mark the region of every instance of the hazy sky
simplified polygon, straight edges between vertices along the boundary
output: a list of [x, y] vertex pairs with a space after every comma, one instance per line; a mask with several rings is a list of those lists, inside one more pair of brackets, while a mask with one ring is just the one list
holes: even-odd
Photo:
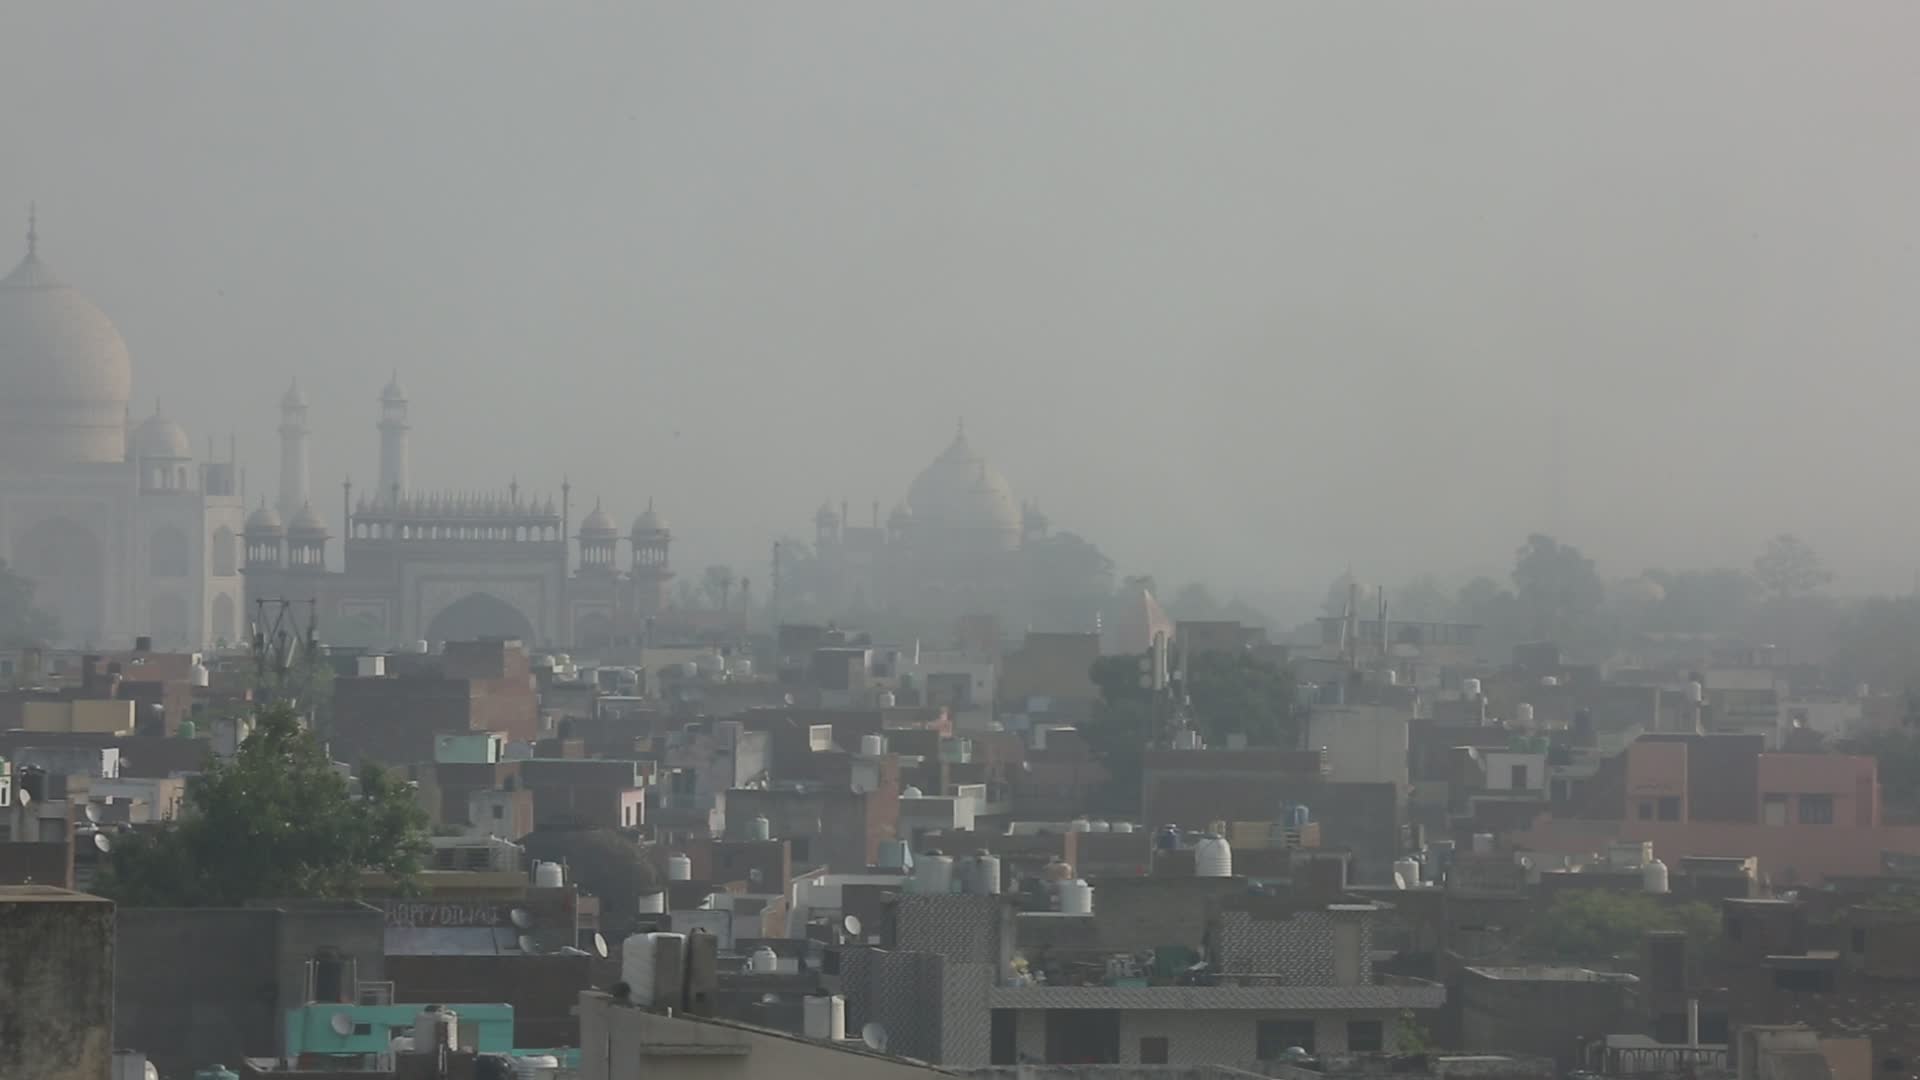
[[1059, 526], [1094, 537], [1127, 569], [1256, 590], [1314, 590], [1350, 562], [1365, 579], [1504, 568], [1524, 533], [1551, 523], [1616, 575], [1651, 565], [1747, 564], [1774, 531], [1808, 536], [1852, 587], [1906, 587], [1920, 561], [1920, 502], [1910, 464], [1920, 443], [1920, 4], [1768, 4], [898, 3], [483, 4], [478, 2], [143, 4], [8, 0], [0, 20], [0, 209], [39, 200], [44, 257], [103, 304], [130, 342], [141, 414], [156, 393], [197, 438], [237, 431], [254, 493], [273, 484], [277, 396], [296, 372], [313, 399], [315, 485], [337, 519], [340, 476], [374, 476], [376, 393], [396, 366], [414, 398], [416, 484], [556, 488], [562, 473], [624, 521], [654, 496], [679, 533], [683, 567], [730, 560], [758, 579], [776, 532], [804, 534], [821, 499], [894, 502], [964, 414], [971, 437]]

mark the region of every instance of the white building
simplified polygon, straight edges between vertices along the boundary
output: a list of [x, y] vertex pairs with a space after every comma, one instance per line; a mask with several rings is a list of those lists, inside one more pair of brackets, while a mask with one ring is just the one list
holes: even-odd
[[137, 426], [129, 413], [132, 373], [129, 349], [109, 317], [81, 292], [59, 280], [38, 256], [36, 232], [30, 222], [26, 256], [0, 283], [0, 559], [36, 583], [35, 604], [59, 620], [57, 643], [105, 648], [129, 648], [136, 636], [149, 635], [160, 648], [187, 650], [241, 638], [245, 621], [238, 541], [245, 516], [234, 461], [196, 461], [189, 436], [158, 408]]

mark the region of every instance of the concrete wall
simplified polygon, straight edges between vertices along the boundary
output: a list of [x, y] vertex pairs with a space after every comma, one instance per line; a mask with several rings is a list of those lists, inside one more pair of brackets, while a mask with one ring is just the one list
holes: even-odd
[[[1374, 1012], [1272, 1013], [1249, 1010], [1122, 1010], [1119, 1015], [1119, 1065], [1140, 1065], [1141, 1039], [1166, 1038], [1169, 1066], [1218, 1066], [1253, 1071], [1259, 1070], [1258, 1029], [1263, 1020], [1307, 1021], [1313, 1024], [1315, 1053], [1345, 1052], [1348, 1047], [1348, 1021], [1371, 1020], [1381, 1022], [1383, 1045], [1391, 1047], [1396, 1037], [1400, 1014], [1389, 1011]], [[1016, 1051], [1022, 1060], [1046, 1062], [1046, 1010], [1021, 1010], [1016, 1019]]]
[[680, 1080], [761, 1080], [768, 1077], [832, 1077], [836, 1080], [906, 1080], [937, 1076], [939, 1071], [920, 1063], [866, 1052], [855, 1045], [843, 1049], [800, 1038], [728, 1024], [659, 1015], [616, 1003], [602, 994], [589, 992], [580, 995], [581, 1080], [635, 1080], [668, 1075]]
[[0, 887], [0, 1076], [53, 1080], [105, 1080], [112, 1065], [114, 1004], [114, 909], [111, 903], [96, 897], [42, 887]]
[[1337, 781], [1390, 782], [1404, 787], [1408, 780], [1409, 729], [1412, 715], [1407, 710], [1384, 706], [1316, 706], [1308, 718], [1305, 746], [1325, 750], [1332, 778]]

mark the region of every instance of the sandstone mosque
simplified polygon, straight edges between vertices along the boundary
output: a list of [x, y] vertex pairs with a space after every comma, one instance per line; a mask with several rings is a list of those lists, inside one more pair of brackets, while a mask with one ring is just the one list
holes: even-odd
[[245, 641], [258, 599], [313, 603], [326, 638], [380, 645], [504, 636], [539, 644], [585, 647], [641, 638], [665, 612], [671, 532], [650, 504], [624, 533], [597, 504], [569, 537], [569, 490], [563, 483], [559, 502], [521, 491], [516, 482], [496, 494], [416, 491], [408, 475], [408, 398], [396, 375], [378, 399], [379, 484], [357, 498], [342, 486], [340, 569], [329, 569], [328, 546], [336, 537], [308, 483], [308, 402], [296, 385], [281, 399], [281, 479], [275, 503], [247, 502], [234, 453], [196, 459], [191, 438], [159, 409], [138, 424], [129, 415], [132, 369], [128, 347], [109, 317], [83, 293], [58, 279], [40, 257], [37, 230], [30, 217], [25, 258], [0, 283], [0, 556], [35, 585], [34, 602], [59, 620], [59, 646], [125, 649], [142, 635], [162, 649], [196, 649]]

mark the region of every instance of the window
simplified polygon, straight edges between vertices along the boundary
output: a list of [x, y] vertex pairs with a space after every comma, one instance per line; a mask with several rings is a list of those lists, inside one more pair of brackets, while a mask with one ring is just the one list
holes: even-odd
[[353, 1028], [353, 1034], [356, 1036], [371, 1036], [371, 1023], [356, 1023]]
[[1658, 818], [1662, 821], [1678, 821], [1680, 817], [1680, 799], [1676, 797], [1663, 797], [1658, 800]]
[[1788, 796], [1781, 794], [1768, 794], [1763, 797], [1762, 816], [1762, 822], [1767, 825], [1783, 825], [1787, 823], [1787, 814]]
[[1652, 820], [1655, 812], [1655, 803], [1651, 800], [1641, 800], [1638, 804], [1638, 816], [1640, 820]]
[[1376, 1020], [1357, 1020], [1347, 1022], [1347, 1048], [1349, 1052], [1359, 1053], [1368, 1052], [1380, 1052], [1384, 1045], [1382, 1021]]
[[504, 818], [504, 807], [497, 803], [491, 806], [491, 815], [496, 820], [500, 820]]
[[1310, 1053], [1315, 1050], [1314, 1025], [1311, 1020], [1263, 1020], [1256, 1023], [1256, 1056], [1260, 1061], [1279, 1061], [1287, 1049], [1298, 1047]]
[[1831, 825], [1834, 820], [1834, 812], [1832, 795], [1800, 795], [1798, 802], [1798, 820], [1800, 824], [1821, 825]]
[[1139, 1040], [1139, 1063], [1145, 1065], [1164, 1065], [1169, 1063], [1169, 1040], [1165, 1037], [1144, 1037]]
[[1510, 788], [1517, 790], [1525, 790], [1530, 787], [1527, 767], [1523, 763], [1510, 766]]
[[1772, 972], [1775, 989], [1798, 992], [1827, 992], [1833, 989], [1833, 974], [1831, 969], [1777, 968]]

